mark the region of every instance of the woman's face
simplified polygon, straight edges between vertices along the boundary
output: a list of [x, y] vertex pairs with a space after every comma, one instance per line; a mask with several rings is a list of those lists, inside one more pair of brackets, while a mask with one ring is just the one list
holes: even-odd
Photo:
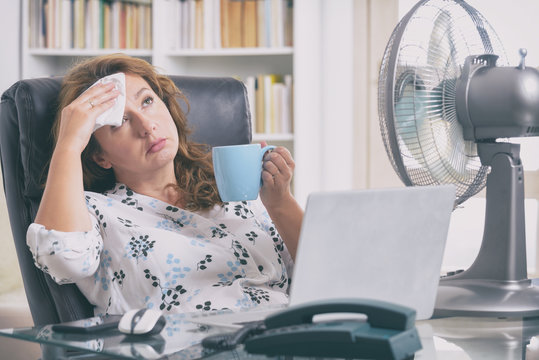
[[123, 123], [120, 127], [110, 126], [103, 126], [94, 133], [96, 139], [101, 147], [102, 153], [94, 155], [94, 159], [102, 168], [113, 168], [117, 181], [125, 183], [147, 179], [163, 171], [172, 171], [167, 176], [174, 176], [173, 160], [178, 150], [178, 133], [174, 122], [166, 105], [153, 91], [146, 81], [138, 76], [126, 74], [126, 100]]

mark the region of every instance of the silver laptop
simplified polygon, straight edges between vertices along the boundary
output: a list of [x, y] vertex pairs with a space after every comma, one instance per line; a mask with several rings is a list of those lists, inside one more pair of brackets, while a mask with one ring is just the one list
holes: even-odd
[[447, 235], [455, 198], [454, 186], [416, 187], [354, 191], [315, 193], [309, 196], [302, 227], [291, 291], [290, 306], [316, 300], [349, 297], [365, 298], [393, 302], [416, 309], [418, 320], [430, 318], [433, 312]]
[[[450, 220], [455, 198], [455, 189], [453, 185], [432, 186], [312, 193], [308, 198], [303, 221], [290, 293], [290, 305], [297, 305], [312, 301], [340, 298], [362, 298], [388, 301], [414, 308], [417, 312], [416, 320], [429, 319], [433, 312]], [[236, 313], [205, 317], [204, 323], [216, 325], [229, 325], [263, 318], [276, 309]]]

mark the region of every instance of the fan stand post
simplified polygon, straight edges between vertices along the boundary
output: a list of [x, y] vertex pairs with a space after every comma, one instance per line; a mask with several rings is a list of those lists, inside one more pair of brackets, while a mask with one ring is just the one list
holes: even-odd
[[487, 178], [487, 186], [485, 224], [483, 239], [478, 256], [469, 269], [461, 273], [441, 279], [433, 317], [458, 316], [513, 317], [529, 317], [539, 315], [539, 290], [527, 277], [526, 258], [524, 195], [524, 175], [519, 153], [520, 144], [490, 142], [477, 144], [480, 159], [483, 165], [491, 166], [491, 171]]

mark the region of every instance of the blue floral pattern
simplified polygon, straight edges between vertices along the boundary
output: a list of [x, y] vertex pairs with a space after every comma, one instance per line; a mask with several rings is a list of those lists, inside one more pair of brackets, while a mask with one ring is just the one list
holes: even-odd
[[76, 283], [88, 300], [96, 305], [95, 314], [121, 314], [132, 308], [149, 307], [173, 313], [197, 311], [202, 312], [249, 308], [262, 305], [286, 304], [288, 300], [289, 273], [293, 265], [290, 255], [260, 200], [229, 203], [199, 212], [190, 212], [133, 191], [123, 184], [117, 184], [115, 188], [103, 194], [86, 192], [85, 197], [93, 224], [92, 231], [70, 233], [48, 230], [38, 224], [32, 224], [28, 230], [27, 241], [36, 265], [59, 283]]

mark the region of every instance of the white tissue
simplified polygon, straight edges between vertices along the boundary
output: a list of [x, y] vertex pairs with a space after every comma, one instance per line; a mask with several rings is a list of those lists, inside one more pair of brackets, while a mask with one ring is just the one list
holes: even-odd
[[102, 83], [107, 83], [111, 82], [115, 83], [115, 88], [119, 90], [119, 94], [115, 101], [114, 105], [103, 113], [97, 117], [94, 129], [94, 132], [101, 127], [105, 125], [121, 126], [124, 114], [125, 104], [126, 100], [125, 89], [125, 73], [116, 73], [111, 75], [101, 78], [90, 87], [91, 88], [96, 85]]

